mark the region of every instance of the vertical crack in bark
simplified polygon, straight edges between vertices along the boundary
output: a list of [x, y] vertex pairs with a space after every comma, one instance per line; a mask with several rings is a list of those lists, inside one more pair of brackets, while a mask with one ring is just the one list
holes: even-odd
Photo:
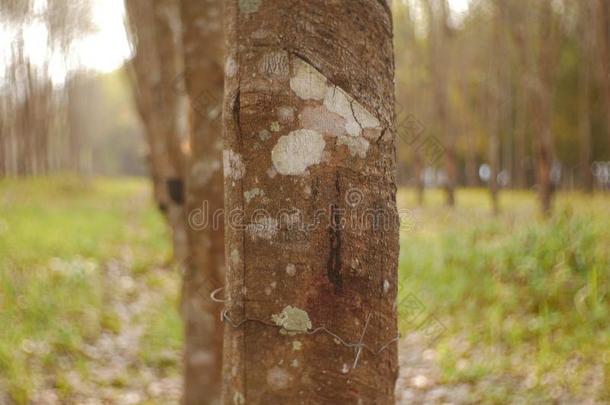
[[336, 175], [335, 184], [336, 193], [335, 202], [331, 204], [329, 233], [330, 241], [330, 249], [327, 264], [327, 276], [335, 288], [335, 294], [341, 291], [343, 282], [341, 272], [341, 230], [341, 214], [338, 208], [338, 203], [340, 196], [339, 174]]

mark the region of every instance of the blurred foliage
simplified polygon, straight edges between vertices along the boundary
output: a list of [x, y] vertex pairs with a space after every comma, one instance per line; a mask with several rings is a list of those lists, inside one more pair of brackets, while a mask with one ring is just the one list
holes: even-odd
[[[609, 196], [603, 195], [592, 197], [579, 194], [559, 194], [556, 213], [546, 222], [537, 217], [533, 193], [506, 192], [502, 203], [511, 208], [497, 218], [488, 214], [489, 202], [485, 190], [460, 190], [461, 205], [451, 212], [443, 206], [440, 192], [430, 193], [426, 209], [415, 209], [413, 215], [419, 226], [402, 234], [400, 265], [401, 298], [410, 293], [415, 294], [428, 312], [438, 317], [447, 328], [436, 344], [442, 354], [443, 371], [447, 382], [464, 382], [479, 384], [486, 380], [515, 399], [522, 397], [526, 403], [553, 403], [553, 393], [565, 388], [577, 404], [577, 398], [610, 401], [606, 387], [610, 386], [610, 301], [608, 294], [610, 287], [610, 233]], [[507, 403], [507, 394], [493, 400], [494, 394], [487, 384], [477, 400], [487, 403]], [[410, 191], [399, 195], [400, 206], [411, 206], [415, 198]], [[593, 394], [588, 390], [600, 382], [595, 379], [604, 379]], [[528, 380], [529, 389], [518, 385]]]

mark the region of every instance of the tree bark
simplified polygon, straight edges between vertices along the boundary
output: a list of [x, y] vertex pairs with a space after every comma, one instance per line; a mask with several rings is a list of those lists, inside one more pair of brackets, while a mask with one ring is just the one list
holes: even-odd
[[176, 83], [180, 80], [178, 59], [180, 55], [179, 40], [176, 25], [179, 25], [179, 10], [176, 3], [170, 0], [127, 0], [126, 5], [135, 40], [137, 52], [132, 62], [135, 101], [147, 132], [150, 149], [151, 172], [157, 201], [171, 228], [174, 258], [177, 263], [184, 263], [187, 253], [186, 220], [184, 206], [184, 174], [185, 156], [182, 149], [182, 128], [186, 128], [186, 112], [176, 91]]
[[543, 215], [549, 215], [551, 210], [551, 202], [553, 191], [553, 187], [551, 179], [551, 167], [553, 160], [554, 152], [551, 128], [551, 112], [553, 71], [555, 63], [555, 34], [553, 26], [553, 11], [548, 0], [539, 5], [537, 22], [538, 34], [537, 39], [539, 47], [537, 55], [533, 55], [533, 93], [530, 99], [531, 117], [533, 117], [532, 125], [534, 134], [534, 148], [536, 156], [536, 177], [541, 208]]
[[[353, 0], [349, 2], [264, 0], [233, 0], [226, 2], [227, 51], [224, 114], [225, 145], [226, 249], [228, 260], [223, 399], [223, 404], [392, 404], [397, 367], [395, 292], [398, 245], [398, 221], [396, 209], [392, 19], [387, 2], [376, 0]], [[339, 338], [350, 344], [361, 340], [378, 354], [363, 349], [354, 368], [354, 347], [347, 347]], [[368, 225], [354, 226], [349, 222], [375, 212], [382, 226], [369, 218]]]
[[429, 41], [430, 53], [430, 66], [433, 85], [434, 99], [439, 132], [445, 147], [444, 159], [446, 176], [445, 182], [446, 200], [448, 206], [455, 206], [455, 197], [454, 193], [457, 175], [456, 153], [455, 146], [455, 137], [449, 121], [448, 88], [448, 73], [447, 65], [450, 59], [448, 52], [448, 43], [450, 39], [448, 21], [449, 16], [448, 6], [445, 0], [425, 0], [430, 21]]
[[593, 38], [591, 34], [590, 23], [591, 14], [589, 2], [584, 2], [580, 4], [580, 19], [582, 63], [579, 67], [578, 93], [578, 124], [580, 144], [580, 165], [582, 186], [585, 192], [589, 193], [593, 191], [592, 161], [592, 139], [590, 94], [591, 78], [590, 70], [594, 59], [592, 58], [593, 50]]
[[169, 156], [170, 167], [169, 178], [166, 179], [170, 202], [168, 209], [168, 218], [172, 228], [174, 260], [178, 263], [185, 263], [188, 254], [186, 216], [184, 204], [185, 196], [185, 181], [186, 159], [185, 155], [187, 111], [180, 93], [176, 88], [182, 86], [181, 63], [181, 37], [179, 31], [181, 27], [179, 9], [177, 0], [152, 0], [154, 10], [155, 34], [158, 55], [160, 62], [159, 106], [161, 114], [159, 122], [160, 128], [166, 143], [166, 149]]
[[607, 0], [597, 0], [597, 27], [598, 37], [597, 46], [599, 55], [598, 59], [600, 76], [601, 92], [604, 101], [608, 146], [608, 150], [610, 150], [610, 5]]
[[211, 299], [210, 293], [224, 284], [224, 229], [221, 222], [217, 227], [211, 221], [204, 227], [204, 219], [210, 221], [214, 214], [223, 210], [222, 127], [221, 115], [224, 83], [223, 58], [222, 0], [209, 0], [204, 3], [197, 0], [181, 0], [181, 16], [183, 28], [184, 70], [185, 83], [191, 106], [191, 131], [190, 136], [191, 158], [188, 164], [186, 206], [189, 219], [188, 236], [189, 252], [183, 285], [182, 302], [185, 341], [184, 356], [184, 390], [183, 405], [215, 404], [219, 402], [222, 382], [222, 348], [223, 324], [219, 317], [222, 307]]
[[129, 21], [131, 40], [135, 45], [135, 54], [131, 61], [129, 70], [135, 104], [144, 128], [149, 149], [148, 161], [152, 180], [155, 199], [160, 210], [166, 215], [170, 203], [166, 183], [170, 175], [170, 163], [165, 140], [158, 121], [161, 116], [159, 94], [160, 61], [157, 53], [154, 17], [152, 6], [152, 0], [126, 0], [125, 4]]

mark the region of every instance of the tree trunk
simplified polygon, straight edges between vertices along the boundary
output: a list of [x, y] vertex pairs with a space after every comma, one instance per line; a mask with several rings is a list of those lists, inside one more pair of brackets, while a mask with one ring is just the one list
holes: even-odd
[[[515, 151], [513, 171], [515, 178], [515, 184], [517, 188], [524, 189], [528, 187], [526, 167], [527, 145], [527, 107], [528, 101], [527, 92], [523, 84], [520, 84], [518, 89], [517, 89], [515, 113]], [[527, 74], [524, 71], [523, 76]]]
[[166, 183], [170, 176], [169, 171], [170, 163], [165, 141], [158, 122], [161, 116], [159, 91], [160, 63], [156, 47], [156, 36], [152, 0], [126, 0], [125, 4], [129, 21], [130, 33], [135, 44], [136, 53], [131, 61], [129, 70], [135, 104], [144, 128], [149, 149], [148, 162], [152, 180], [155, 199], [160, 210], [166, 215], [170, 203]]
[[[492, 210], [496, 216], [499, 212], [498, 183], [500, 148], [500, 133], [502, 117], [503, 88], [504, 88], [502, 65], [500, 58], [496, 58], [491, 64], [490, 71], [490, 97], [488, 110], [489, 130], [489, 150], [490, 172], [489, 186], [492, 204]], [[497, 48], [501, 53], [504, 49], [502, 30], [503, 24], [503, 12], [501, 0], [494, 3], [495, 11], [493, 26], [492, 43], [490, 49]]]
[[580, 145], [580, 163], [582, 187], [586, 192], [591, 193], [593, 190], [593, 180], [591, 163], [592, 155], [592, 141], [590, 93], [591, 80], [590, 76], [591, 62], [596, 58], [592, 58], [593, 44], [590, 27], [590, 6], [587, 2], [583, 2], [580, 6], [580, 19], [582, 63], [579, 67], [579, 79], [578, 84], [579, 88], [578, 103], [578, 121]]
[[[281, 0], [231, 0], [226, 3], [227, 50], [224, 116], [225, 143], [226, 249], [228, 260], [223, 399], [223, 404], [392, 404], [397, 373], [396, 320], [395, 300], [398, 245], [398, 220], [396, 208], [392, 18], [387, 2], [375, 0], [353, 0], [348, 3], [319, 0], [288, 2]], [[361, 339], [376, 355], [363, 348], [358, 357], [352, 345]]]
[[210, 293], [224, 284], [224, 229], [221, 222], [218, 226], [208, 222], [206, 227], [204, 221], [223, 209], [222, 134], [222, 122], [221, 117], [224, 75], [223, 64], [222, 0], [209, 0], [204, 3], [197, 0], [181, 0], [181, 15], [183, 27], [184, 71], [186, 89], [191, 101], [191, 131], [190, 135], [191, 157], [188, 167], [186, 205], [190, 220], [188, 230], [189, 253], [183, 286], [182, 311], [184, 319], [185, 352], [184, 371], [184, 405], [214, 404], [219, 402], [222, 382], [222, 347], [223, 325], [219, 317], [222, 307], [211, 299]]
[[424, 206], [424, 195], [425, 189], [423, 168], [423, 163], [421, 153], [416, 149], [413, 153], [413, 163], [415, 180], [417, 197], [417, 202], [419, 206]]
[[601, 88], [601, 93], [604, 101], [608, 146], [608, 151], [610, 151], [610, 5], [607, 0], [598, 0], [597, 16], [598, 38], [598, 46], [599, 58], [598, 56]]
[[172, 228], [174, 260], [178, 263], [184, 263], [187, 257], [188, 248], [187, 243], [186, 215], [184, 206], [185, 194], [185, 180], [186, 158], [183, 146], [186, 142], [186, 132], [187, 110], [179, 93], [176, 88], [182, 85], [181, 58], [180, 15], [177, 0], [153, 0], [157, 51], [160, 62], [160, 84], [159, 99], [161, 114], [159, 122], [160, 128], [166, 143], [166, 149], [169, 155], [170, 169], [169, 177], [166, 181], [170, 200], [168, 212], [168, 218]]
[[430, 47], [430, 66], [433, 83], [434, 100], [436, 109], [436, 116], [440, 135], [443, 141], [445, 150], [444, 157], [446, 176], [445, 182], [446, 200], [448, 206], [454, 206], [455, 202], [454, 192], [457, 174], [455, 143], [455, 137], [449, 121], [448, 88], [448, 73], [447, 64], [450, 59], [448, 55], [449, 28], [448, 23], [448, 6], [445, 0], [434, 1], [426, 0], [426, 4], [431, 23], [429, 35]]
[[184, 172], [185, 158], [182, 148], [181, 127], [186, 128], [186, 110], [182, 111], [182, 107], [175, 86], [179, 78], [179, 54], [178, 39], [175, 26], [179, 23], [179, 10], [176, 3], [169, 0], [128, 0], [126, 4], [132, 30], [137, 42], [137, 53], [132, 61], [135, 101], [147, 132], [150, 149], [151, 172], [157, 201], [171, 228], [175, 262], [184, 263], [187, 255], [186, 218], [184, 208]]

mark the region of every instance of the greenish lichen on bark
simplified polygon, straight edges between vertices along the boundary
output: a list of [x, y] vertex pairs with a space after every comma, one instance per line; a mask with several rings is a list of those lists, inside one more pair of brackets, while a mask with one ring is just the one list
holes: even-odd
[[[227, 78], [224, 109], [225, 149], [239, 155], [244, 169], [241, 177], [225, 176], [226, 210], [243, 209], [246, 226], [227, 228], [227, 251], [235, 251], [240, 263], [231, 264], [227, 277], [227, 314], [241, 326], [225, 328], [225, 380], [222, 401], [228, 405], [236, 392], [243, 393], [246, 403], [318, 403], [323, 404], [392, 403], [394, 382], [397, 374], [396, 346], [392, 342], [377, 357], [363, 352], [359, 367], [344, 374], [344, 365], [354, 363], [354, 351], [329, 334], [313, 332], [312, 327], [324, 326], [349, 343], [359, 341], [368, 313], [373, 314], [363, 342], [375, 348], [396, 338], [396, 316], [394, 308], [398, 246], [398, 225], [395, 202], [395, 166], [392, 33], [391, 18], [384, 0], [350, 0], [350, 14], [341, 2], [315, 0], [294, 2], [264, 0], [253, 14], [244, 13], [238, 0], [230, 0], [226, 6], [228, 46], [235, 70]], [[368, 210], [381, 210], [387, 221], [388, 227], [344, 226], [352, 217], [365, 215]], [[346, 203], [346, 193], [355, 187], [363, 193], [360, 204]], [[281, 211], [302, 213], [296, 220], [289, 216], [273, 221]], [[298, 343], [290, 335], [298, 331]], [[350, 267], [358, 262], [358, 272]]]

